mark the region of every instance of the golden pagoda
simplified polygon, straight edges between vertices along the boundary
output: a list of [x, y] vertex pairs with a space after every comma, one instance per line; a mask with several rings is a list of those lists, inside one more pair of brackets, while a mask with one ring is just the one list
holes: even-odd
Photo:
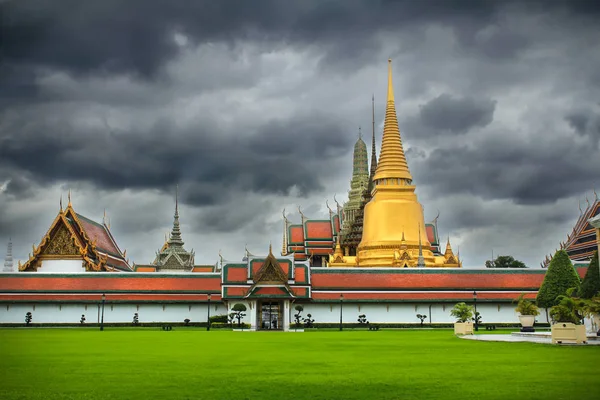
[[387, 99], [382, 144], [379, 160], [373, 181], [372, 199], [365, 205], [362, 239], [358, 247], [356, 256], [341, 256], [339, 249], [330, 259], [329, 266], [334, 267], [439, 267], [461, 267], [461, 262], [453, 255], [449, 242], [444, 255], [434, 255], [431, 249], [431, 244], [424, 229], [425, 224], [422, 205], [418, 202], [412, 177], [405, 157], [397, 119], [392, 80], [391, 60], [388, 60], [388, 82]]

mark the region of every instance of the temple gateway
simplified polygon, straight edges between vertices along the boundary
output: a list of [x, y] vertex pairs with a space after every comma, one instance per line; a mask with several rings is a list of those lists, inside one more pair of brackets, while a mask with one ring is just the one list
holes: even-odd
[[[131, 323], [135, 314], [141, 323], [206, 322], [209, 315], [228, 315], [238, 303], [247, 307], [242, 321], [255, 330], [289, 330], [297, 304], [304, 308], [302, 316], [310, 314], [315, 323], [356, 323], [360, 314], [373, 323], [420, 323], [417, 314], [426, 315], [426, 323], [451, 323], [450, 309], [458, 302], [475, 303], [484, 323], [518, 323], [513, 302], [521, 293], [534, 300], [545, 274], [545, 269], [463, 269], [459, 254], [455, 254], [448, 239], [442, 252], [436, 220], [426, 221], [405, 156], [396, 113], [390, 60], [388, 64], [388, 86], [382, 143], [378, 161], [375, 144], [374, 109], [370, 164], [366, 145], [361, 132], [354, 148], [354, 161], [348, 201], [329, 210], [329, 219], [309, 220], [299, 208], [301, 222], [291, 224], [284, 210], [282, 250], [276, 257], [270, 245], [261, 256], [252, 254], [246, 249], [243, 260], [230, 260], [220, 255], [215, 265], [195, 265], [195, 251], [185, 249], [179, 221], [179, 207], [176, 195], [173, 229], [153, 261], [146, 264], [132, 264], [118, 245], [106, 220], [98, 223], [76, 212], [70, 198], [67, 207], [61, 207], [50, 227], [24, 263], [18, 263], [18, 272], [14, 272], [10, 246], [4, 270], [0, 274], [0, 324], [22, 324], [26, 313], [31, 312], [34, 323], [79, 323], [83, 314], [87, 322], [100, 322], [102, 309], [104, 323]], [[583, 277], [587, 269], [586, 258], [595, 246], [590, 232], [599, 231], [597, 196], [561, 247], [567, 248], [575, 259], [578, 274]], [[542, 312], [539, 322], [547, 322]]]

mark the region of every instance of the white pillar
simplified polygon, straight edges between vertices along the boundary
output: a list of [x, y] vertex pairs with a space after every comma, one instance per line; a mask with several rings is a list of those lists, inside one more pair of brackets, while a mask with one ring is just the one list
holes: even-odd
[[249, 307], [249, 311], [250, 325], [251, 325], [250, 330], [256, 330], [257, 328], [257, 302], [254, 300], [248, 302]]
[[284, 300], [283, 319], [283, 330], [285, 331], [289, 331], [290, 325], [290, 301], [288, 300]]

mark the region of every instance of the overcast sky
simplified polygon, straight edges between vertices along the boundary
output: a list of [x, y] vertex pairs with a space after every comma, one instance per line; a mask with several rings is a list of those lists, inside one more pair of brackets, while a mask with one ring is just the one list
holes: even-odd
[[339, 0], [266, 1], [59, 0], [51, 1], [0, 1], [0, 259], [4, 254], [9, 236], [13, 237], [15, 259], [25, 261], [33, 243], [37, 245], [58, 212], [61, 192], [65, 198], [70, 187], [75, 211], [100, 222], [106, 208], [115, 237], [133, 263], [150, 263], [172, 225], [175, 187], [179, 183], [182, 232], [186, 248], [195, 248], [197, 263], [215, 263], [220, 249], [227, 260], [241, 260], [246, 243], [253, 254], [266, 254], [270, 242], [281, 249], [283, 207], [292, 221], [300, 221], [297, 205], [309, 219], [327, 216], [326, 200], [345, 200], [352, 172], [351, 152], [361, 126], [370, 146], [371, 94], [375, 95], [376, 135], [380, 144], [384, 113], [388, 57], [392, 57], [397, 112], [408, 161], [428, 221], [439, 212], [440, 235], [458, 246], [465, 266], [481, 266], [493, 254], [511, 254], [533, 268], [565, 238], [579, 215], [578, 201], [593, 200], [593, 188], [600, 189], [600, 4], [596, 1], [429, 1]]

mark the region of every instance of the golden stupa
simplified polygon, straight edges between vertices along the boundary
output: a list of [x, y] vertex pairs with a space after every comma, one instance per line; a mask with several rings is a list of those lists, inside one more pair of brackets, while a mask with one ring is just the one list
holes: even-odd
[[434, 255], [426, 233], [423, 209], [417, 198], [412, 178], [403, 149], [396, 112], [392, 80], [391, 60], [388, 60], [388, 81], [387, 100], [383, 136], [379, 161], [373, 181], [372, 199], [365, 205], [362, 239], [358, 247], [356, 256], [344, 256], [338, 240], [334, 254], [330, 257], [329, 267], [460, 267], [460, 261], [453, 253], [448, 240], [444, 255]]

